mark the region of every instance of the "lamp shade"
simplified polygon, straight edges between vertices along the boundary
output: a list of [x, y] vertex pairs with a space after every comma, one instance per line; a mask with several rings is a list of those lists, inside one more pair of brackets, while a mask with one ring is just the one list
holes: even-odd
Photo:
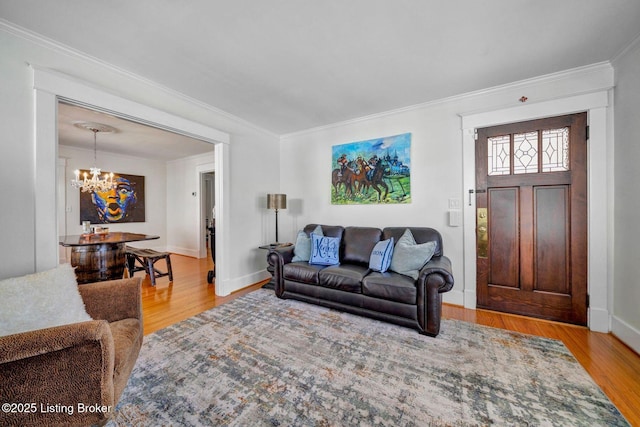
[[270, 209], [286, 209], [287, 206], [286, 201], [286, 194], [267, 194], [267, 208]]

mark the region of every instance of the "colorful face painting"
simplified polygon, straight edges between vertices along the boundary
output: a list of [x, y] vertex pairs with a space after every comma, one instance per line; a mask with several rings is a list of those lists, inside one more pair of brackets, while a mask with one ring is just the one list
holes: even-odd
[[118, 183], [116, 187], [105, 192], [96, 192], [92, 193], [92, 200], [100, 218], [104, 222], [120, 222], [124, 220], [134, 208], [137, 201], [136, 192], [128, 179], [122, 177], [118, 177], [114, 180]]
[[108, 223], [141, 222], [145, 222], [144, 189], [144, 176], [118, 174], [113, 177], [117, 187], [104, 192], [80, 193], [81, 216], [80, 220], [87, 220], [93, 223]]

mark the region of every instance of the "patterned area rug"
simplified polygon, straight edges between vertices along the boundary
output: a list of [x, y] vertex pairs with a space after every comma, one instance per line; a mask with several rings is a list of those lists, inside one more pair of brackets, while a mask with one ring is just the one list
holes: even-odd
[[452, 320], [444, 320], [439, 337], [430, 338], [410, 329], [299, 302], [277, 299], [271, 290], [259, 290], [146, 337], [138, 362], [109, 426], [196, 426], [207, 425], [252, 426], [466, 426], [471, 425], [610, 426], [629, 425], [561, 342]]

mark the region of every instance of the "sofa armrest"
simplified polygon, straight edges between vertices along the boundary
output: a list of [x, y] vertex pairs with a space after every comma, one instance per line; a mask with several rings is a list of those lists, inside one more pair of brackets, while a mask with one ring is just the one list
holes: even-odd
[[[109, 323], [103, 320], [94, 320], [0, 337], [0, 401], [4, 403], [30, 404], [35, 411], [2, 413], [3, 425], [54, 425], [61, 424], [88, 425], [107, 418], [110, 413], [79, 413], [78, 404], [97, 405], [114, 408], [113, 380], [114, 368], [114, 345]], [[47, 405], [57, 405], [72, 408], [73, 414], [69, 415], [68, 411], [46, 411]]]
[[417, 282], [417, 295], [418, 322], [421, 328], [421, 333], [433, 336], [437, 336], [440, 329], [442, 305], [442, 299], [441, 294], [451, 290], [454, 284], [454, 280], [451, 270], [451, 261], [445, 256], [439, 256], [431, 259], [421, 270]]
[[448, 292], [453, 288], [454, 280], [451, 269], [451, 261], [445, 256], [438, 257], [434, 257], [420, 270], [418, 279], [420, 282], [426, 279], [433, 274], [438, 274], [442, 276], [442, 281], [438, 288], [438, 293]]
[[291, 262], [294, 255], [294, 253], [295, 245], [290, 245], [288, 246], [279, 246], [272, 249], [272, 252], [276, 252], [278, 254], [282, 257], [283, 264], [286, 264]]
[[270, 251], [267, 258], [269, 264], [273, 269], [273, 275], [274, 291], [277, 296], [281, 296], [284, 290], [283, 266], [291, 262], [294, 255], [294, 244], [289, 246], [277, 247]]
[[128, 318], [142, 319], [141, 294], [141, 277], [135, 277], [131, 278], [91, 283], [79, 285], [79, 290], [84, 302], [87, 313], [94, 319], [106, 320], [112, 322]]

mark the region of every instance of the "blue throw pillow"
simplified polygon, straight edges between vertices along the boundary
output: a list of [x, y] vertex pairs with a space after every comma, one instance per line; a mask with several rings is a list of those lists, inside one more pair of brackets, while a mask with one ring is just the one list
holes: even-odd
[[311, 239], [311, 254], [309, 264], [318, 265], [339, 265], [339, 260], [340, 238], [336, 237], [329, 237], [319, 236], [315, 234], [312, 234]]
[[369, 269], [380, 272], [386, 272], [389, 267], [391, 263], [394, 247], [394, 239], [392, 236], [390, 239], [378, 242], [374, 247], [371, 254], [370, 258]]
[[421, 244], [417, 244], [410, 230], [406, 229], [404, 233], [395, 246], [393, 255], [389, 269], [398, 273], [409, 276], [416, 280], [419, 274], [419, 270], [431, 259], [435, 251], [436, 246], [436, 242], [432, 241]]
[[[311, 239], [302, 229], [298, 233], [294, 250], [294, 255], [291, 262], [296, 262], [301, 261], [308, 262], [310, 258], [311, 252]], [[323, 236], [323, 231], [320, 225], [319, 225], [312, 231], [311, 235], [316, 235]]]

